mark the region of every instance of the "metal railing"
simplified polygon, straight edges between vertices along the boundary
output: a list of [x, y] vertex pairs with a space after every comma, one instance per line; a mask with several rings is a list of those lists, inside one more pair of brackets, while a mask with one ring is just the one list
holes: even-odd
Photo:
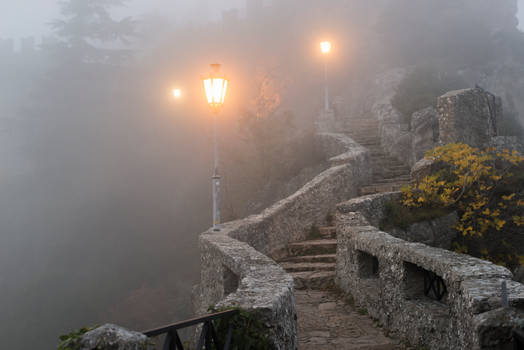
[[432, 298], [438, 301], [441, 301], [447, 292], [447, 289], [445, 283], [441, 277], [430, 271], [424, 270], [424, 295]]
[[214, 345], [214, 349], [221, 350], [219, 349], [227, 350], [230, 348], [232, 335], [232, 324], [230, 322], [223, 346], [219, 341], [218, 335], [214, 325], [213, 321], [220, 319], [226, 319], [238, 314], [239, 310], [229, 310], [208, 315], [180, 322], [143, 332], [143, 334], [150, 338], [165, 334], [166, 336], [162, 349], [165, 350], [185, 350], [178, 332], [178, 330], [196, 325], [203, 324], [199, 339], [197, 345], [196, 350], [202, 350], [205, 344], [205, 349], [209, 350], [213, 349], [212, 345]]
[[513, 333], [513, 340], [514, 350], [524, 350], [524, 332], [515, 330]]

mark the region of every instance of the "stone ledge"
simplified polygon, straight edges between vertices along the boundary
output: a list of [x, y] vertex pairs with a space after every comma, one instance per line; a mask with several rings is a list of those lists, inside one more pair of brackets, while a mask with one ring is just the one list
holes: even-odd
[[[410, 243], [381, 231], [373, 225], [382, 218], [386, 202], [399, 195], [399, 193], [388, 193], [356, 198], [338, 205], [336, 218], [337, 224], [336, 284], [343, 290], [352, 294], [358, 304], [365, 306], [371, 315], [379, 320], [384, 326], [403, 335], [416, 344], [425, 345], [433, 349], [493, 349], [494, 347], [481, 347], [479, 339], [503, 346], [503, 342], [489, 337], [490, 328], [481, 322], [477, 316], [501, 308], [501, 285], [504, 280], [508, 287], [508, 300], [511, 308], [506, 312], [517, 312], [518, 317], [512, 319], [512, 328], [524, 323], [524, 285], [513, 281], [511, 272], [505, 268], [470, 256], [432, 247], [419, 243]], [[424, 269], [442, 277], [448, 292], [441, 303], [432, 301], [422, 293]], [[372, 285], [374, 292], [369, 294], [369, 277], [362, 276], [360, 271], [359, 252], [364, 252], [378, 259], [379, 268]], [[415, 300], [411, 293], [413, 289], [418, 293]]]
[[250, 216], [244, 219], [224, 224], [218, 233], [210, 230], [200, 235], [199, 243], [201, 254], [201, 284], [193, 289], [193, 307], [196, 314], [205, 313], [209, 305], [224, 306], [237, 306], [257, 313], [270, 328], [273, 342], [276, 349], [295, 349], [297, 345], [297, 330], [293, 278], [268, 257], [278, 258], [290, 243], [305, 239], [310, 226], [324, 221], [326, 216], [340, 201], [356, 196], [359, 189], [370, 176], [369, 152], [344, 134], [321, 134], [326, 154], [330, 157], [331, 167], [320, 174], [294, 194], [280, 201], [256, 215]]

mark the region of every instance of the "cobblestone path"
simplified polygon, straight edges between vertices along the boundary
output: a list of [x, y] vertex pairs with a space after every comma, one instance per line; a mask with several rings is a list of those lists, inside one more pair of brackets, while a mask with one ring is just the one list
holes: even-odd
[[296, 290], [295, 293], [298, 323], [299, 350], [344, 350], [348, 349], [371, 350], [382, 350], [405, 349], [397, 344], [398, 342], [385, 336], [382, 330], [375, 325], [370, 317], [364, 314], [363, 310], [358, 310], [344, 301], [341, 296], [332, 291], [314, 290]]

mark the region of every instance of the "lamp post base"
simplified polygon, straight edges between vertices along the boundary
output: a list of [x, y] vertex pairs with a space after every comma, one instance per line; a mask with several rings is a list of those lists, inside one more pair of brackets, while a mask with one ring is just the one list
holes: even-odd
[[219, 175], [215, 174], [212, 178], [213, 196], [213, 231], [220, 231], [221, 227], [220, 222], [221, 222], [220, 213], [220, 199], [219, 195], [220, 191], [220, 181], [221, 177]]

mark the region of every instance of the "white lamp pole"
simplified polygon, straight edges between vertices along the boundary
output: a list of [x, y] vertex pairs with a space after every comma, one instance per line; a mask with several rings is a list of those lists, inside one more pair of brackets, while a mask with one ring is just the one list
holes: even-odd
[[206, 93], [207, 101], [213, 111], [214, 139], [214, 169], [212, 179], [213, 201], [213, 231], [219, 231], [221, 222], [220, 213], [220, 182], [221, 178], [219, 172], [218, 136], [217, 127], [217, 117], [220, 109], [223, 105], [227, 89], [228, 81], [227, 79], [219, 76], [220, 64], [211, 64], [212, 72], [209, 77], [203, 80]]
[[328, 41], [324, 41], [320, 43], [320, 45], [321, 51], [324, 56], [324, 109], [326, 112], [329, 111], [329, 98], [328, 77], [328, 64], [327, 59], [329, 54], [331, 50], [331, 43]]

